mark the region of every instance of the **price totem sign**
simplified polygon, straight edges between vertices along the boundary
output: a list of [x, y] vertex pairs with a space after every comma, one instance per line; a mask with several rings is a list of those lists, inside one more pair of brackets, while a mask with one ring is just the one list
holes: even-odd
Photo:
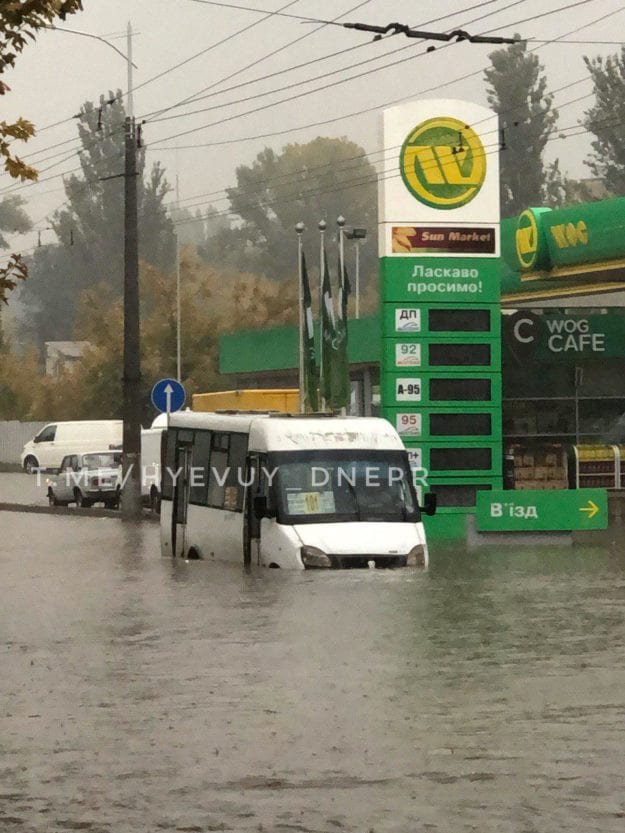
[[491, 138], [498, 135], [497, 116], [484, 107], [460, 100], [413, 101], [383, 112], [383, 147], [400, 149], [379, 179], [380, 224], [379, 228], [382, 313], [382, 350], [381, 391], [383, 415], [395, 426], [405, 444], [428, 471], [428, 486], [434, 490], [440, 485], [439, 507], [463, 505], [470, 512], [479, 490], [501, 488], [502, 467], [499, 236], [499, 181], [498, 152]]

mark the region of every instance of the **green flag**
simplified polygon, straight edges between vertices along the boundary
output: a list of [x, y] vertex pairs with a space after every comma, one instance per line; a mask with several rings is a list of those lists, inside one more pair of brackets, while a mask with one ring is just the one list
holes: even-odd
[[341, 259], [339, 256], [339, 273], [340, 277], [339, 292], [339, 307], [335, 325], [334, 351], [334, 359], [332, 375], [332, 404], [334, 409], [349, 408], [351, 401], [351, 385], [349, 372], [347, 323], [348, 317], [348, 299], [350, 291], [350, 284], [345, 266], [341, 269]]
[[318, 411], [316, 367], [316, 353], [315, 349], [311, 293], [304, 253], [302, 249], [301, 257], [302, 303], [301, 317], [302, 327], [303, 373], [303, 397], [304, 411]]
[[326, 252], [324, 247], [322, 255], [321, 272], [321, 303], [320, 318], [321, 326], [320, 355], [320, 396], [325, 407], [332, 408], [332, 375], [334, 363], [334, 353], [333, 344], [335, 340], [335, 319], [331, 285]]

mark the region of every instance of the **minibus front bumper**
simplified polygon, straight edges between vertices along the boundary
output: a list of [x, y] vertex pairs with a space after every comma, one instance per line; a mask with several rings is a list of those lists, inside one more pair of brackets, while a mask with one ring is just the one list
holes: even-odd
[[301, 547], [301, 558], [305, 569], [353, 569], [382, 568], [425, 567], [426, 563], [425, 548], [421, 544], [412, 548], [409, 553], [402, 554], [394, 553], [383, 554], [377, 553], [373, 554], [361, 553], [326, 553], [316, 547], [306, 546]]

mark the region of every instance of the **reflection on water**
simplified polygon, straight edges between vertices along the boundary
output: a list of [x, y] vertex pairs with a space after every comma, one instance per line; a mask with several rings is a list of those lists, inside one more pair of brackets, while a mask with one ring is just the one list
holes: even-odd
[[324, 573], [253, 572], [213, 563], [172, 561], [159, 558], [157, 525], [1, 514], [0, 569], [1, 699], [0, 830], [15, 833], [62, 831], [270, 831], [410, 833], [414, 831], [622, 831], [624, 822], [625, 716], [625, 548], [618, 542], [594, 548], [466, 553], [453, 546], [433, 555], [430, 572], [357, 571]]

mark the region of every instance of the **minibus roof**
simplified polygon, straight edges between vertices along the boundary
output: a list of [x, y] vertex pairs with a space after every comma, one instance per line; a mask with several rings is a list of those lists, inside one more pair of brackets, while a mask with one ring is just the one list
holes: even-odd
[[185, 411], [169, 414], [169, 427], [250, 433], [249, 447], [253, 450], [263, 451], [329, 449], [388, 450], [404, 450], [403, 443], [392, 425], [386, 419], [371, 417], [349, 417], [314, 415], [288, 415], [271, 412], [228, 412], [214, 413]]

